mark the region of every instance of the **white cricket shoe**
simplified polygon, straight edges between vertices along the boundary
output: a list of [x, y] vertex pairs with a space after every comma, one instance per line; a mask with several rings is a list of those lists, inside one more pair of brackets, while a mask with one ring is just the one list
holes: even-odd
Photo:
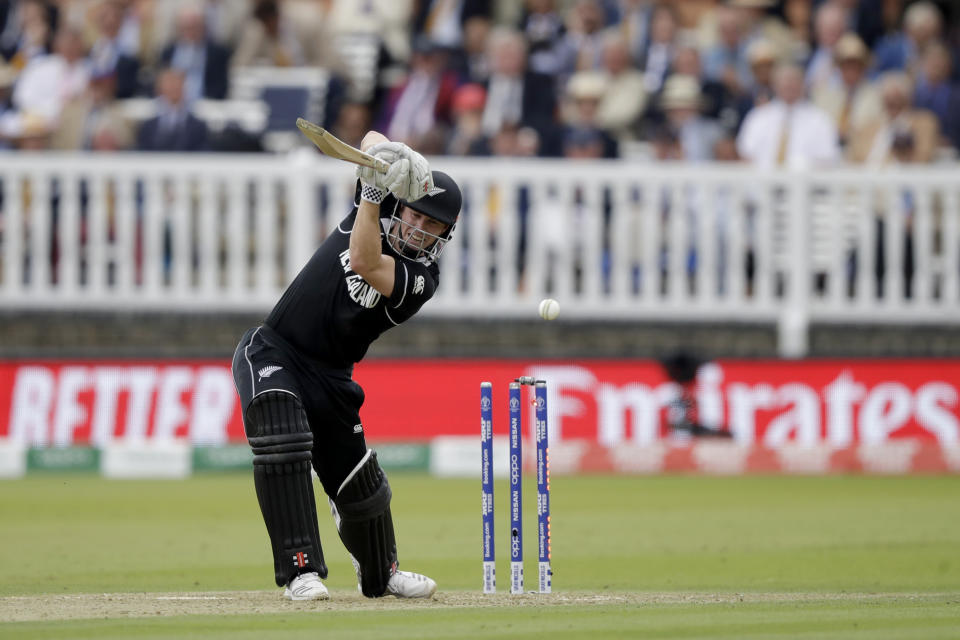
[[434, 594], [437, 588], [436, 582], [429, 577], [416, 573], [397, 570], [388, 582], [385, 595], [392, 595], [401, 598], [429, 598]]
[[318, 573], [314, 572], [299, 575], [292, 579], [285, 589], [283, 596], [289, 600], [296, 601], [319, 600], [325, 600], [329, 598], [329, 593], [327, 589], [320, 579]]

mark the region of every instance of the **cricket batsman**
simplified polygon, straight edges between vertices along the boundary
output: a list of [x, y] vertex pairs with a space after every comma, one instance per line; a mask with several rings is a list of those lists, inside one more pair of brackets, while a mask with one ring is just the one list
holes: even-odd
[[342, 542], [353, 559], [361, 593], [372, 598], [390, 595], [405, 598], [432, 597], [437, 587], [432, 578], [400, 570], [390, 507], [391, 489], [374, 451], [367, 448], [359, 412], [365, 392], [352, 378], [353, 365], [363, 358], [370, 344], [384, 331], [412, 317], [435, 292], [439, 274], [437, 260], [455, 228], [462, 202], [460, 189], [448, 174], [431, 170], [423, 155], [372, 130], [363, 138], [361, 149], [390, 164], [387, 174], [359, 166], [354, 208], [309, 259], [261, 326], [250, 329], [242, 336], [233, 358], [232, 371], [242, 407], [245, 432], [253, 453], [255, 489], [272, 548], [276, 582], [289, 600], [318, 600], [330, 597], [321, 579], [328, 575], [319, 536], [311, 467], [316, 471], [325, 492]]

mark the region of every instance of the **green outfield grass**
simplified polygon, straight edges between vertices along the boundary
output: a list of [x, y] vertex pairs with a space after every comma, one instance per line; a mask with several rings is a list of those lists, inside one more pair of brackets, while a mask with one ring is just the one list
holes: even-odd
[[[214, 615], [114, 617], [110, 611], [97, 613], [95, 619], [0, 623], [0, 637], [63, 638], [257, 637], [265, 631], [284, 630], [287, 637], [366, 637], [417, 638], [531, 637], [808, 638], [960, 638], [960, 476], [875, 477], [557, 477], [553, 479], [554, 599], [517, 607], [499, 598], [486, 607], [480, 593], [479, 481], [391, 474], [401, 567], [429, 574], [452, 599], [425, 606], [365, 607], [363, 601], [344, 609], [292, 608], [255, 615]], [[185, 481], [112, 481], [84, 475], [33, 476], [0, 484], [0, 597], [38, 608], [58, 595], [128, 592], [192, 592], [272, 589], [272, 563], [250, 476], [230, 474], [194, 477]], [[322, 500], [318, 508], [330, 575], [331, 603], [355, 597], [355, 579]], [[497, 483], [498, 576], [502, 592], [508, 587], [506, 483]], [[527, 587], [536, 587], [535, 487], [527, 481]]]

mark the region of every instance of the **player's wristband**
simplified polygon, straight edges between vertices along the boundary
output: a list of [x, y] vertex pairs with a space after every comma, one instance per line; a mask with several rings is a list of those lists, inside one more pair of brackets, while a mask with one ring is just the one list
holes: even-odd
[[385, 198], [388, 192], [385, 190], [377, 188], [377, 187], [361, 183], [361, 200], [367, 201], [379, 205]]

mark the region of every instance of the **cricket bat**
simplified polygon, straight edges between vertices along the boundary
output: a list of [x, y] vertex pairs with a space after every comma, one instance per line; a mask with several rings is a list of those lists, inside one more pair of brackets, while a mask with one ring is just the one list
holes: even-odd
[[342, 141], [323, 128], [302, 118], [297, 118], [297, 126], [304, 135], [326, 156], [337, 159], [372, 168], [381, 173], [386, 173], [389, 168], [389, 164]]

